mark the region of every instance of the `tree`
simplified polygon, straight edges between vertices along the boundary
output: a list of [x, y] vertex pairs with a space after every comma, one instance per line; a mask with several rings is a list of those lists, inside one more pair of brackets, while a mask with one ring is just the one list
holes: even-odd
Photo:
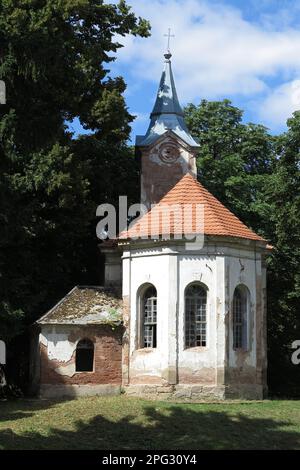
[[210, 191], [245, 223], [259, 233], [269, 238], [271, 234], [268, 219], [269, 206], [266, 202], [264, 195], [266, 182], [271, 174], [274, 164], [274, 140], [268, 133], [264, 126], [255, 124], [242, 124], [243, 111], [233, 106], [228, 99], [221, 102], [210, 102], [203, 100], [198, 107], [191, 104], [185, 108], [186, 121], [192, 134], [198, 138], [200, 147], [197, 159], [198, 177], [204, 185]]
[[[114, 38], [121, 38], [127, 34], [148, 36], [150, 27], [147, 21], [136, 17], [124, 0], [115, 5], [96, 0], [3, 0], [0, 5], [0, 79], [6, 82], [7, 104], [0, 107], [0, 219], [1, 223], [0, 246], [0, 302], [1, 336], [8, 340], [20, 330], [22, 318], [27, 325], [39, 316], [75, 284], [97, 282], [95, 256], [97, 252], [95, 229], [96, 225], [95, 214], [97, 205], [103, 202], [115, 202], [117, 190], [124, 193], [131, 176], [134, 185], [136, 170], [132, 151], [126, 145], [133, 117], [129, 114], [123, 96], [126, 87], [122, 77], [110, 78], [108, 66], [121, 46]], [[82, 126], [91, 131], [90, 135], [75, 138], [65, 123], [75, 118], [79, 118]], [[112, 174], [115, 179], [112, 185]]]
[[267, 196], [271, 207], [270, 216], [271, 222], [274, 227], [274, 249], [268, 264], [268, 283], [269, 287], [268, 306], [269, 356], [269, 376], [276, 389], [281, 391], [298, 386], [299, 394], [300, 370], [291, 362], [292, 346], [293, 341], [300, 339], [300, 318], [299, 314], [300, 302], [300, 167], [300, 114], [298, 110], [288, 122], [288, 131], [279, 138], [277, 144], [277, 150], [278, 158], [275, 170], [270, 181]]

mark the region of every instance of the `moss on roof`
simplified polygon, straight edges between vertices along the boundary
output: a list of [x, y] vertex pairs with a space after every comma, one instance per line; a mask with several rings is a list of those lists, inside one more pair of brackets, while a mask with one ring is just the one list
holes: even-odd
[[117, 324], [121, 323], [122, 319], [122, 299], [119, 292], [111, 288], [88, 286], [76, 286], [57, 304], [41, 318], [36, 322], [40, 324]]

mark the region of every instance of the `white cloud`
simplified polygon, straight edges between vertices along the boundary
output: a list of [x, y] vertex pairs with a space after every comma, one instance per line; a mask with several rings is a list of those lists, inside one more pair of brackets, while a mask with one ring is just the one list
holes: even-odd
[[269, 93], [265, 99], [261, 102], [257, 110], [260, 118], [270, 127], [275, 130], [280, 128], [292, 114], [296, 109], [300, 109], [300, 80], [294, 80], [283, 84], [271, 91]]
[[[126, 66], [137, 80], [149, 80], [157, 83], [161, 72], [165, 39], [163, 35], [170, 26], [177, 37], [172, 40], [171, 47], [173, 55], [173, 66], [180, 99], [184, 104], [190, 101], [197, 102], [202, 98], [217, 99], [226, 96], [242, 96], [249, 99], [262, 98], [269, 93], [268, 78], [285, 77], [282, 81], [290, 81], [300, 76], [300, 32], [288, 25], [279, 28], [276, 21], [272, 29], [272, 17], [268, 15], [268, 28], [261, 23], [252, 23], [245, 20], [239, 10], [224, 4], [197, 0], [128, 0], [135, 13], [149, 20], [152, 26], [152, 36], [147, 39], [128, 37], [119, 40], [126, 46], [118, 52], [117, 65]], [[273, 103], [274, 117], [276, 112], [279, 120], [284, 114], [274, 104], [281, 92], [278, 88], [276, 96], [268, 95], [268, 104]]]
[[135, 115], [135, 121], [139, 123], [149, 123], [149, 113], [142, 113], [137, 111], [131, 110], [130, 112], [134, 117]]

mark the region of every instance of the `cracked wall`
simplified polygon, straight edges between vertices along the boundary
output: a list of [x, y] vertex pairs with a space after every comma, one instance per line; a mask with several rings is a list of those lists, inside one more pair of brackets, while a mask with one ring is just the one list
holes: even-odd
[[[51, 326], [43, 325], [40, 335], [41, 383], [42, 384], [60, 384], [71, 385], [78, 384], [82, 385], [93, 384], [121, 384], [122, 341], [123, 327], [117, 327], [113, 330], [111, 326], [105, 325], [89, 325], [85, 326], [67, 325], [59, 325]], [[91, 372], [76, 372], [75, 367], [75, 363], [76, 345], [79, 340], [84, 338], [89, 338], [94, 344], [94, 370]]]

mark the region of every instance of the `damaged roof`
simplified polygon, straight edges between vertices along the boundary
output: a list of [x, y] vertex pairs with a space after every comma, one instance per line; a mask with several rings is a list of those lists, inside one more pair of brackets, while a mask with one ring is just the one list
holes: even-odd
[[121, 324], [122, 320], [122, 307], [123, 303], [120, 293], [114, 289], [94, 286], [76, 286], [49, 311], [36, 322], [39, 324], [78, 324], [82, 325], [91, 324]]

